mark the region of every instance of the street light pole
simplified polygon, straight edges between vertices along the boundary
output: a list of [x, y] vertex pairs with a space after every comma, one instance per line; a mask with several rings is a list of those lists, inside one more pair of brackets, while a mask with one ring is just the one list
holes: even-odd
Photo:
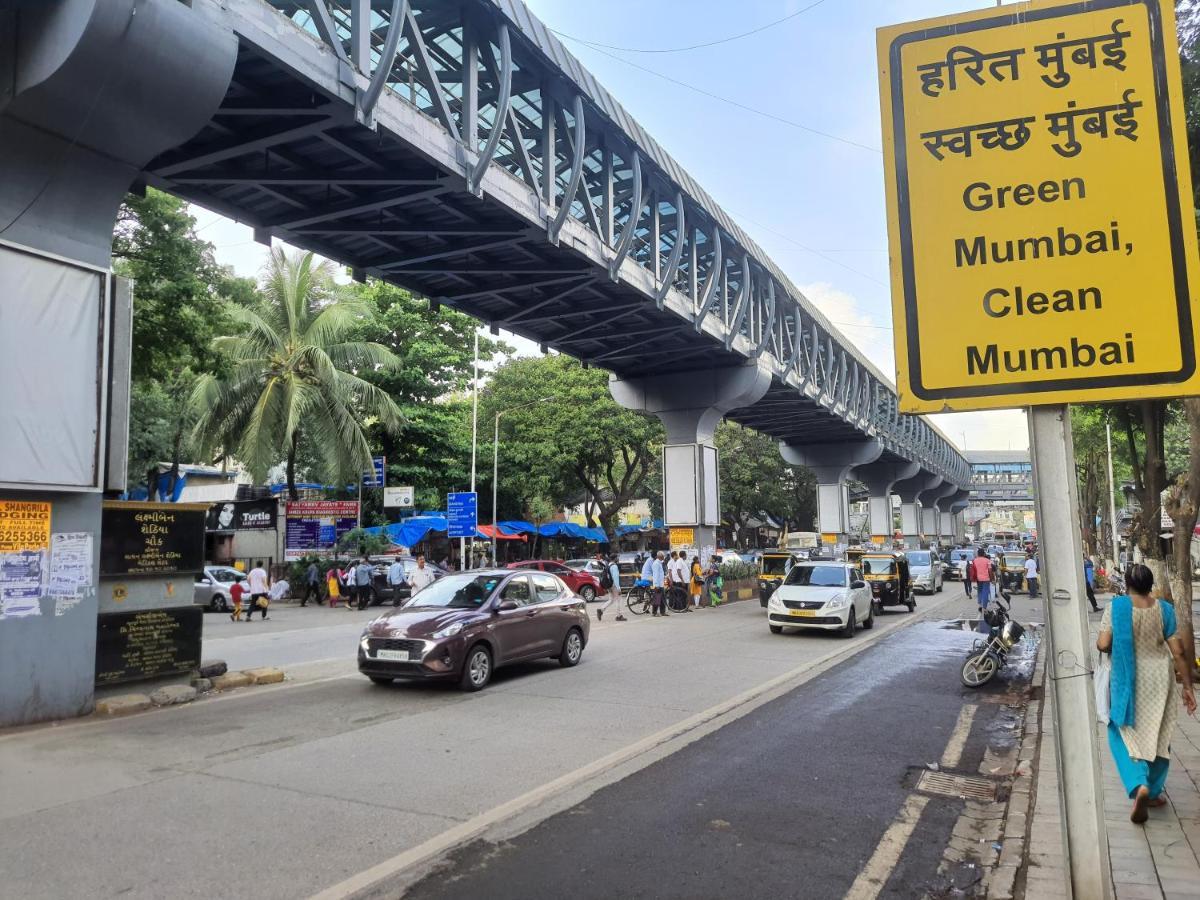
[[532, 406], [538, 403], [550, 401], [553, 397], [545, 397], [499, 411], [495, 414], [494, 425], [493, 452], [493, 515], [491, 545], [491, 553], [493, 566], [497, 561], [498, 497], [498, 464], [499, 422], [501, 417], [508, 413]]
[[1111, 424], [1106, 422], [1107, 456], [1107, 470], [1109, 485], [1110, 522], [1112, 546], [1112, 565], [1108, 568], [1115, 568], [1119, 560], [1119, 543], [1118, 526], [1116, 517], [1115, 496], [1115, 485], [1113, 473], [1111, 432]]
[[[477, 438], [478, 424], [478, 372], [479, 352], [478, 329], [474, 333], [474, 368], [472, 384], [472, 435], [471, 458], [471, 493], [476, 495], [477, 503], [476, 483]], [[466, 538], [460, 538], [460, 569], [465, 572], [469, 567], [466, 552]]]

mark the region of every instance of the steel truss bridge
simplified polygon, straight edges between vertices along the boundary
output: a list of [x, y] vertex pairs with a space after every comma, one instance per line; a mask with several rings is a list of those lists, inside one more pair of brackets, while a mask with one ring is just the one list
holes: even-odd
[[969, 466], [953, 446], [921, 417], [898, 414], [895, 391], [740, 228], [518, 0], [191, 0], [192, 12], [233, 31], [239, 47], [232, 83], [221, 107], [198, 135], [151, 161], [141, 180], [253, 226], [259, 241], [275, 237], [349, 265], [358, 277], [375, 276], [624, 377], [728, 367], [756, 360], [772, 374], [771, 386], [762, 399], [727, 416], [794, 446], [877, 439], [887, 460], [909, 461], [961, 488], [969, 485]]

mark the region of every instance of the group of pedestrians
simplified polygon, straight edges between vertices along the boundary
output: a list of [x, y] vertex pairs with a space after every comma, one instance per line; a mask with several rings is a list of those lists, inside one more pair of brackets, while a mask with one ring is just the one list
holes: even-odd
[[[706, 586], [713, 606], [719, 605], [722, 598], [722, 581], [720, 573], [720, 557], [714, 555], [707, 566], [702, 564], [698, 555], [692, 555], [689, 561], [686, 551], [655, 551], [644, 557], [640, 556], [635, 559], [635, 565], [639, 565], [640, 580], [650, 591], [652, 617], [667, 616], [669, 608], [682, 613], [702, 608], [701, 604]], [[607, 594], [607, 600], [596, 609], [597, 619], [602, 621], [604, 613], [614, 604], [621, 601], [620, 571], [616, 554], [607, 557], [597, 552], [596, 559], [603, 566], [598, 577], [601, 587]], [[616, 621], [627, 621], [619, 606]]]
[[[966, 597], [971, 598], [974, 589], [979, 608], [984, 611], [989, 604], [997, 579], [997, 571], [995, 563], [988, 555], [984, 549], [980, 547], [975, 558], [959, 564]], [[1028, 552], [1023, 565], [1024, 577], [1030, 599], [1034, 599], [1040, 596], [1040, 573], [1039, 562], [1036, 554]], [[1083, 571], [1087, 599], [1093, 612], [1099, 612], [1101, 608], [1098, 603], [1094, 592], [1095, 576], [1095, 567], [1091, 559], [1085, 555]]]
[[[345, 597], [344, 607], [349, 610], [365, 610], [373, 599], [375, 566], [365, 554], [359, 560], [347, 564], [344, 568], [334, 565], [325, 572], [324, 579], [330, 608], [335, 607]], [[385, 577], [392, 594], [394, 605], [399, 605], [399, 589], [405, 586], [410, 587], [410, 596], [436, 580], [432, 568], [427, 565], [423, 553], [416, 556], [416, 566], [411, 572], [407, 572], [404, 564], [400, 559], [395, 560], [388, 566]], [[310, 598], [320, 605], [324, 604], [320, 589], [321, 578], [316, 561], [310, 563], [306, 571], [304, 593], [300, 605], [305, 606]]]
[[231, 621], [242, 621], [242, 615], [245, 610], [245, 621], [250, 622], [256, 609], [260, 611], [262, 621], [268, 618], [267, 612], [271, 595], [271, 586], [269, 576], [260, 559], [249, 572], [244, 582], [238, 580], [230, 588], [230, 598], [234, 607], [230, 615]]

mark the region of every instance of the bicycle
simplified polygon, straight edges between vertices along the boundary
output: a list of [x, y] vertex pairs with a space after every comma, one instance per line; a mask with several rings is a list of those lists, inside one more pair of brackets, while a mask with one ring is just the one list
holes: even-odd
[[667, 603], [670, 610], [677, 613], [686, 611], [688, 608], [688, 594], [685, 588], [678, 586], [673, 586], [668, 590]]
[[626, 590], [625, 601], [627, 607], [632, 614], [640, 615], [650, 612], [652, 608], [652, 595], [649, 581], [639, 579]]

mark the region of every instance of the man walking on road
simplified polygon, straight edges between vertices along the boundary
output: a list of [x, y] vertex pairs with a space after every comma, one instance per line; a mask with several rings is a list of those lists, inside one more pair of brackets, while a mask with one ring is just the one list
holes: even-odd
[[992, 585], [992, 566], [991, 561], [984, 549], [980, 548], [977, 552], [976, 558], [971, 561], [969, 574], [976, 585], [977, 601], [980, 610], [986, 610], [989, 604]]
[[664, 554], [661, 550], [654, 554], [650, 564], [651, 574], [652, 606], [652, 617], [667, 616], [665, 601], [665, 583]]
[[368, 607], [371, 596], [371, 585], [373, 574], [373, 568], [365, 554], [354, 568], [353, 576], [357, 598], [357, 610], [364, 610]]
[[[620, 603], [620, 574], [615, 553], [607, 560], [600, 558], [601, 563], [604, 567], [599, 579], [602, 588], [606, 589], [609, 596], [606, 602], [597, 609], [597, 620], [601, 622], [603, 613], [614, 603]], [[621, 614], [619, 605], [616, 621], [625, 621], [625, 617]]]
[[246, 622], [251, 621], [255, 610], [260, 608], [262, 615], [261, 617], [264, 621], [267, 617], [267, 610], [269, 591], [269, 578], [263, 566], [263, 562], [259, 559], [248, 574], [247, 581], [250, 597], [249, 606], [246, 615]]
[[404, 565], [398, 558], [389, 565], [387, 572], [387, 582], [392, 592], [393, 606], [398, 607], [401, 602], [399, 592], [399, 588], [406, 583]]
[[423, 554], [419, 554], [416, 558], [416, 567], [411, 576], [411, 596], [415, 596], [419, 591], [431, 584], [435, 581], [435, 576], [431, 568], [426, 565], [426, 561]]
[[1100, 612], [1100, 607], [1097, 602], [1094, 591], [1094, 564], [1089, 556], [1084, 556], [1084, 570], [1086, 593], [1089, 602], [1093, 612]]
[[300, 604], [304, 608], [310, 598], [314, 599], [319, 606], [322, 602], [319, 587], [320, 576], [318, 568], [315, 561], [311, 561], [306, 571], [305, 578], [305, 592]]
[[1028, 555], [1024, 564], [1025, 578], [1027, 583], [1029, 596], [1031, 599], [1039, 597], [1038, 572], [1038, 566], [1037, 561], [1032, 553]]

